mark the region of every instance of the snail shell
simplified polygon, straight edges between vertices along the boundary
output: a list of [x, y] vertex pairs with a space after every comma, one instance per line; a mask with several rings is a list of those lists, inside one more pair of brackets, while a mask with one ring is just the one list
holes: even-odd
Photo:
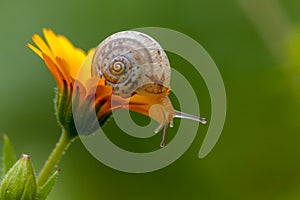
[[145, 94], [158, 94], [165, 93], [170, 87], [170, 64], [166, 54], [158, 42], [149, 36], [143, 33], [134, 31], [122, 31], [124, 32], [119, 32], [112, 35], [107, 38], [96, 48], [92, 63], [92, 76], [98, 76], [105, 79], [106, 84], [113, 87], [113, 93], [121, 96], [125, 98], [132, 96], [134, 93]]

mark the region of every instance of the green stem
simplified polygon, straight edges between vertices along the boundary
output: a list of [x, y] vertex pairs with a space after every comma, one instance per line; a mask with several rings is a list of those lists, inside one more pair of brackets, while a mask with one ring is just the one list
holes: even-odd
[[74, 137], [70, 137], [69, 134], [64, 131], [63, 131], [61, 136], [55, 147], [52, 152], [48, 159], [44, 165], [38, 177], [38, 185], [42, 186], [42, 185], [46, 183], [49, 178], [53, 173], [56, 166], [60, 160], [64, 153], [67, 149], [71, 143], [73, 141]]

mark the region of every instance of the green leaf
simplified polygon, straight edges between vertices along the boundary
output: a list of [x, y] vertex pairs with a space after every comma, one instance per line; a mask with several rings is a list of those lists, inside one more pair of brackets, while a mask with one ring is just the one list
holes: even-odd
[[1, 184], [0, 189], [0, 199], [3, 200], [32, 200], [36, 198], [37, 190], [37, 185], [34, 172], [30, 158], [28, 155], [22, 155], [22, 156], [13, 166], [7, 173], [4, 178]]
[[39, 189], [37, 200], [45, 200], [48, 196], [50, 193], [54, 185], [58, 175], [60, 172], [60, 170], [55, 171], [54, 173], [43, 186], [42, 185]]
[[3, 135], [4, 142], [3, 151], [3, 170], [4, 176], [14, 164], [16, 161], [14, 154], [13, 148], [7, 135]]

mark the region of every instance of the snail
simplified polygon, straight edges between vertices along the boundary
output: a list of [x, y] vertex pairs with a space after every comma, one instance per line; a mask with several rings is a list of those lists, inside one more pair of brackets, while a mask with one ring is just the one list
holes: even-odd
[[[93, 57], [91, 70], [92, 76], [97, 76], [104, 79], [106, 84], [111, 86], [113, 89], [113, 94], [123, 98], [133, 99], [133, 102], [138, 102], [149, 106], [146, 114], [160, 123], [159, 127], [155, 131], [157, 134], [163, 128], [162, 140], [160, 146], [163, 147], [165, 138], [167, 125], [173, 126], [173, 118], [182, 118], [197, 121], [204, 124], [206, 123], [206, 119], [178, 111], [174, 109], [168, 95], [170, 88], [171, 69], [169, 60], [165, 52], [159, 43], [150, 36], [140, 32], [134, 31], [123, 31], [114, 34], [106, 38], [96, 49]], [[140, 106], [132, 104], [132, 110], [145, 114], [145, 109], [135, 109], [133, 108]]]

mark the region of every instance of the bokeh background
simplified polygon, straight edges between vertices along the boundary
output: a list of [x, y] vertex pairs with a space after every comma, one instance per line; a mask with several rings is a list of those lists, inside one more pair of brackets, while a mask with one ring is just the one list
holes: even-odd
[[[37, 0], [19, 1], [0, 0], [0, 133], [7, 133], [15, 146], [15, 150], [18, 156], [22, 153], [30, 154], [36, 169], [39, 170], [59, 137], [60, 130], [55, 120], [53, 104], [55, 82], [42, 61], [26, 47], [34, 33], [40, 33], [44, 26], [66, 36], [77, 46], [86, 50], [97, 45], [107, 36], [118, 31], [147, 26], [165, 27], [185, 33], [202, 44], [215, 61], [223, 77], [227, 93], [228, 103], [227, 119], [221, 138], [211, 153], [202, 160], [198, 159], [198, 154], [207, 126], [200, 126], [196, 140], [184, 155], [171, 165], [158, 171], [144, 174], [130, 174], [117, 171], [105, 166], [92, 157], [78, 139], [70, 148], [59, 166], [62, 170], [54, 189], [49, 198], [50, 200], [117, 199], [267, 199], [300, 199], [300, 133], [300, 94], [299, 90], [300, 60], [299, 24], [300, 20], [300, 0], [272, 0], [252, 1], [224, 0], [146, 1], [142, 0], [82, 1], [75, 0], [69, 1], [41, 1]], [[210, 103], [207, 89], [200, 76], [194, 75], [185, 60], [169, 53], [172, 65], [183, 73], [195, 86], [201, 106], [202, 115], [210, 116]], [[115, 143], [126, 149], [141, 151], [145, 148], [150, 149], [159, 143], [160, 136], [155, 137], [152, 142], [132, 139], [113, 127], [113, 119], [106, 126], [112, 131], [107, 133]], [[147, 122], [147, 118], [135, 114], [135, 121]]]

